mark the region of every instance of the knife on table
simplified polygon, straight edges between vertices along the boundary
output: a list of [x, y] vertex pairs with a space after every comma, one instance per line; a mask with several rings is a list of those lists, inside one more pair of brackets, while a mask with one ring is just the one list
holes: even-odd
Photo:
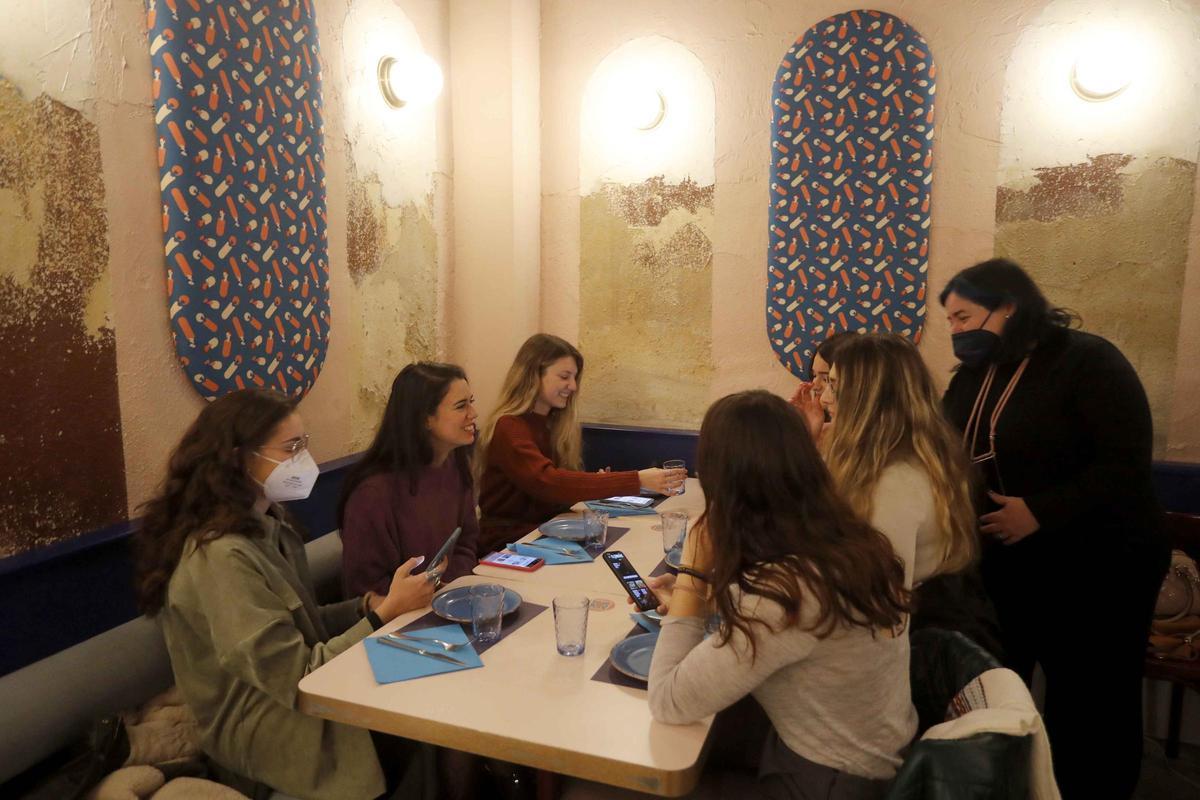
[[431, 651], [415, 646], [411, 646], [387, 637], [381, 636], [376, 639], [383, 644], [412, 653], [436, 659], [463, 667], [469, 666], [464, 662], [444, 653]]

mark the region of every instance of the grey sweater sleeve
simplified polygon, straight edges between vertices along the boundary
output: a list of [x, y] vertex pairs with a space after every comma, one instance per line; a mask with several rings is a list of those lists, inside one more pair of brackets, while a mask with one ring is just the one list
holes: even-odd
[[[649, 678], [649, 702], [652, 715], [658, 721], [673, 724], [690, 724], [730, 706], [762, 685], [764, 681], [783, 666], [803, 659], [811, 653], [817, 641], [811, 634], [793, 628], [783, 629], [785, 615], [776, 604], [756, 598], [748, 602], [751, 615], [762, 624], [753, 625], [756, 646], [752, 656], [749, 642], [743, 634], [735, 629], [727, 643], [719, 644], [719, 634], [703, 641], [704, 621], [695, 617], [669, 617], [664, 620], [652, 661]], [[767, 706], [770, 698], [761, 698]]]

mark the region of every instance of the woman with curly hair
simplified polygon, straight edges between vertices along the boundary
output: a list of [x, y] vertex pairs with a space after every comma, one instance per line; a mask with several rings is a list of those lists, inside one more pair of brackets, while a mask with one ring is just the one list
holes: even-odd
[[[427, 606], [433, 587], [422, 575], [409, 575], [421, 560], [410, 559], [396, 570], [384, 595], [371, 593], [335, 604], [316, 604], [302, 537], [279, 502], [307, 497], [320, 471], [307, 450], [309, 436], [292, 400], [268, 390], [243, 390], [226, 395], [205, 407], [170, 456], [166, 480], [144, 508], [145, 518], [135, 534], [137, 595], [143, 611], [160, 619], [176, 681], [199, 726], [202, 747], [220, 770], [219, 778], [251, 796], [274, 790], [308, 798], [369, 800], [389, 789], [384, 770], [401, 766], [406, 743], [389, 737], [374, 738], [365, 730], [305, 715], [296, 708], [298, 684], [303, 677], [403, 612]], [[410, 768], [404, 785], [423, 784], [424, 769]], [[382, 765], [377, 749], [387, 752]]]

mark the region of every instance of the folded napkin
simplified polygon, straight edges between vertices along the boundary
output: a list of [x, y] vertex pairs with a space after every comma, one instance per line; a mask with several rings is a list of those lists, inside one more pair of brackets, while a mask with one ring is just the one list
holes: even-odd
[[[459, 666], [437, 658], [408, 652], [382, 643], [374, 636], [364, 641], [369, 662], [377, 682], [381, 684], [404, 681], [427, 676], [482, 667], [482, 661], [471, 646], [450, 652], [436, 644], [404, 640], [405, 644], [448, 656], [463, 662], [465, 666]], [[467, 635], [459, 624], [451, 624], [409, 632], [414, 635], [429, 638], [435, 638], [454, 643], [467, 641]]]
[[507, 545], [508, 549], [519, 554], [543, 558], [546, 565], [570, 564], [590, 562], [594, 558], [582, 546], [577, 543], [551, 537], [542, 537], [534, 541], [538, 544], [553, 548], [569, 550], [571, 554], [555, 552], [544, 547], [534, 547], [526, 543], [511, 543]]
[[588, 501], [584, 504], [589, 508], [595, 511], [606, 513], [611, 517], [624, 516], [649, 515], [656, 515], [658, 512], [653, 507], [637, 508], [630, 506], [608, 504], [602, 501]]

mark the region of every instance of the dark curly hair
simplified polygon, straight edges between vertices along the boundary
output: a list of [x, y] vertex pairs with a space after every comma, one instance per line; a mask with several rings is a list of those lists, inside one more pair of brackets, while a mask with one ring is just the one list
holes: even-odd
[[228, 533], [259, 536], [262, 528], [251, 510], [259, 494], [246, 469], [252, 451], [266, 442], [278, 424], [295, 412], [295, 401], [271, 390], [251, 389], [230, 393], [205, 406], [169, 457], [167, 475], [154, 496], [138, 508], [145, 516], [133, 535], [135, 558], [135, 587], [140, 611], [154, 616], [164, 604], [168, 584], [181, 558], [186, 541], [192, 536], [207, 542]]

